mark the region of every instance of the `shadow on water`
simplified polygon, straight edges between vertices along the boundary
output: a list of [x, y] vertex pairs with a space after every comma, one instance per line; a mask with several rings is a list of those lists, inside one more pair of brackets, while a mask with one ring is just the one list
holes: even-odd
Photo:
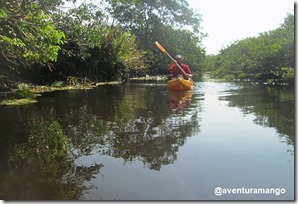
[[135, 160], [140, 160], [150, 169], [159, 171], [164, 166], [175, 162], [179, 148], [185, 143], [186, 138], [199, 131], [198, 111], [200, 111], [199, 104], [191, 107], [190, 105], [194, 99], [191, 92], [184, 95], [179, 93], [168, 93], [164, 84], [143, 84], [139, 83], [129, 84], [123, 85], [102, 86], [95, 89], [86, 91], [78, 90], [44, 93], [37, 104], [18, 107], [0, 107], [1, 150], [0, 185], [0, 198], [6, 200], [65, 200], [78, 199], [82, 196], [82, 192], [88, 188], [83, 184], [99, 173], [104, 164], [98, 163], [87, 166], [77, 164], [76, 160], [82, 156], [91, 155], [95, 151], [103, 155], [115, 158], [122, 158], [125, 163]]

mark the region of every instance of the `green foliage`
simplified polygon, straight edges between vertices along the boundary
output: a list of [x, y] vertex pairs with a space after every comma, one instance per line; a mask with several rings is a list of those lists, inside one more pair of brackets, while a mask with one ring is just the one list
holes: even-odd
[[105, 21], [106, 19], [100, 10], [98, 6], [91, 4], [82, 3], [79, 7], [70, 9], [65, 12], [61, 11], [57, 13], [52, 16], [56, 26], [65, 33], [66, 37], [66, 45], [62, 48], [62, 53], [70, 57], [74, 56], [79, 58], [86, 59], [91, 56], [87, 49], [92, 48], [100, 45], [100, 40], [105, 30]]
[[294, 82], [295, 78], [295, 72], [294, 68], [284, 67], [282, 69], [282, 76], [281, 76], [283, 80], [287, 81]]
[[65, 85], [66, 84], [62, 81], [56, 81], [52, 83], [51, 86], [56, 87], [60, 87]]
[[229, 79], [246, 79], [259, 81], [276, 82], [281, 82], [294, 83], [294, 68], [295, 64], [294, 59], [294, 15], [289, 13], [283, 24], [275, 30], [262, 33], [257, 37], [250, 37], [233, 43], [226, 48], [220, 51], [220, 54], [216, 56], [208, 56], [206, 61], [204, 62], [206, 71], [210, 71], [214, 77], [217, 77]]
[[29, 99], [33, 99], [34, 97], [34, 95], [30, 90], [24, 89], [20, 90], [17, 90], [16, 92], [17, 98], [22, 99], [27, 99], [25, 98]]
[[[188, 30], [176, 30], [170, 27], [165, 28], [160, 32], [164, 32], [167, 36], [168, 37], [164, 36], [164, 40], [159, 42], [164, 45], [168, 52], [173, 56], [177, 54], [179, 54], [183, 55], [183, 62], [189, 65], [190, 66], [192, 71], [198, 73], [202, 72], [202, 64], [205, 57], [205, 52], [200, 46], [200, 38], [198, 37]], [[162, 68], [165, 69], [166, 67], [170, 62], [170, 61], [167, 56], [163, 57], [167, 57], [163, 65], [162, 63]], [[156, 48], [154, 48], [158, 51], [159, 51], [158, 55], [164, 55]]]
[[0, 13], [0, 21], [1, 25], [0, 34], [0, 47], [5, 59], [9, 62], [24, 64], [43, 63], [50, 61], [55, 61], [57, 58], [60, 45], [63, 44], [64, 33], [57, 30], [50, 20], [51, 16], [47, 14], [42, 10], [37, 2], [32, 0], [30, 3], [24, 0], [16, 2], [12, 0], [9, 0], [4, 3]]
[[201, 20], [200, 15], [190, 8], [186, 0], [171, 0], [167, 1], [157, 0], [107, 0], [110, 6], [109, 11], [113, 18], [117, 19], [122, 24], [124, 28], [129, 30], [131, 33], [135, 35], [140, 48], [147, 51], [146, 57], [148, 60], [151, 67], [151, 74], [158, 74], [167, 72], [165, 68], [169, 63], [169, 59], [164, 56], [155, 46], [154, 42], [158, 41], [165, 46], [169, 53], [173, 55], [179, 53], [186, 57], [185, 59], [185, 63], [189, 64], [194, 71], [199, 71], [204, 52], [200, 45], [202, 34], [199, 30]]
[[119, 25], [115, 27], [107, 30], [107, 33], [102, 37], [101, 42], [103, 46], [110, 47], [112, 55], [111, 58], [114, 65], [119, 67], [117, 71], [118, 74], [114, 74], [114, 77], [118, 78], [122, 76], [122, 75], [131, 74], [138, 71], [146, 68], [144, 61], [144, 56], [145, 52], [138, 50], [135, 39], [136, 39], [134, 35], [127, 31], [123, 31], [121, 26]]
[[5, 11], [6, 10], [1, 8], [0, 11], [0, 18], [5, 18], [9, 17], [7, 16], [7, 12]]
[[32, 91], [29, 90], [29, 88], [30, 88], [28, 84], [22, 83], [18, 85], [18, 89], [19, 88], [16, 92], [16, 97], [20, 99], [31, 99], [35, 98], [35, 97]]
[[[65, 13], [59, 13], [54, 16], [58, 27], [66, 33], [66, 44], [62, 47], [62, 51], [59, 56], [60, 59], [55, 70], [67, 76], [86, 77], [92, 80], [121, 80], [128, 77], [130, 75], [146, 68], [143, 56], [144, 56], [145, 52], [138, 49], [135, 36], [128, 31], [123, 30], [121, 24], [111, 25], [107, 24], [107, 18], [99, 6], [92, 4], [87, 4], [83, 3], [78, 8], [74, 8]], [[70, 64], [74, 65], [70, 69]]]
[[[134, 32], [135, 31], [141, 32], [142, 29], [144, 32], [148, 32], [150, 28], [157, 26], [161, 23], [164, 25], [178, 28], [182, 28], [186, 26], [190, 26], [194, 32], [199, 32], [199, 28], [201, 19], [199, 14], [197, 14], [194, 10], [189, 8], [189, 3], [185, 0], [171, 0], [167, 1], [159, 0], [107, 0], [110, 6], [109, 9], [111, 15], [115, 18], [126, 28]], [[155, 26], [154, 23], [159, 23]]]
[[[60, 0], [23, 0], [19, 1], [9, 0], [4, 3], [0, 11], [0, 46], [2, 53], [1, 60], [5, 65], [5, 75], [1, 76], [1, 80], [13, 77], [18, 78], [42, 79], [42, 83], [51, 83], [55, 81], [66, 81], [68, 76], [83, 77], [93, 80], [123, 80], [130, 76], [143, 75], [148, 72], [147, 68], [151, 66], [151, 73], [158, 74], [163, 73], [169, 61], [154, 45], [155, 41], [165, 42], [166, 47], [170, 50], [173, 55], [178, 52], [185, 56], [185, 62], [192, 66], [193, 70], [199, 71], [204, 54], [200, 46], [201, 36], [199, 29], [201, 18], [195, 11], [190, 8], [186, 0], [176, 0], [166, 1], [156, 0], [152, 1], [144, 0], [108, 0], [99, 4], [82, 2], [79, 6], [66, 10], [58, 8], [64, 3]], [[49, 71], [40, 69], [46, 67]]]

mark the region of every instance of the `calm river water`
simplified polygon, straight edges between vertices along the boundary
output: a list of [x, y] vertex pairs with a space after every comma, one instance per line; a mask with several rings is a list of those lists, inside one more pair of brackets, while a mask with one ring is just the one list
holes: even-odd
[[0, 199], [5, 200], [187, 200], [294, 200], [294, 154], [295, 132], [295, 99], [294, 90], [287, 87], [273, 87], [249, 83], [230, 83], [207, 81], [197, 81], [192, 92], [178, 93], [168, 91], [164, 82], [148, 82], [132, 82], [120, 85], [103, 85], [90, 90], [74, 90], [45, 93], [38, 97], [38, 103], [16, 107], [0, 106]]

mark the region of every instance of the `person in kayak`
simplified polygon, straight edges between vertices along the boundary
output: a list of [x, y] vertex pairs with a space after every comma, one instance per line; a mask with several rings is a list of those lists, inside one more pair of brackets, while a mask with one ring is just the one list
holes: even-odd
[[[189, 66], [185, 64], [182, 63], [182, 56], [180, 55], [176, 55], [175, 57], [175, 61], [172, 62], [167, 68], [171, 73], [172, 74], [172, 78], [177, 78], [181, 75], [182, 75], [184, 79], [190, 79], [192, 77], [192, 73]], [[185, 73], [184, 73], [179, 69], [178, 65], [182, 68]]]

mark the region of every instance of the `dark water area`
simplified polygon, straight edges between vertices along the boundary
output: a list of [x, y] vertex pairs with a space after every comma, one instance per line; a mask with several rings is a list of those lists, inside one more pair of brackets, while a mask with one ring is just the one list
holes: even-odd
[[20, 106], [0, 106], [0, 199], [5, 200], [294, 200], [295, 103], [294, 89], [286, 86], [272, 87], [261, 84], [205, 81], [197, 81], [193, 91], [180, 93], [168, 91], [164, 81], [156, 82], [141, 81], [117, 85], [103, 85], [90, 90], [74, 90], [45, 93], [37, 98], [38, 103]]

